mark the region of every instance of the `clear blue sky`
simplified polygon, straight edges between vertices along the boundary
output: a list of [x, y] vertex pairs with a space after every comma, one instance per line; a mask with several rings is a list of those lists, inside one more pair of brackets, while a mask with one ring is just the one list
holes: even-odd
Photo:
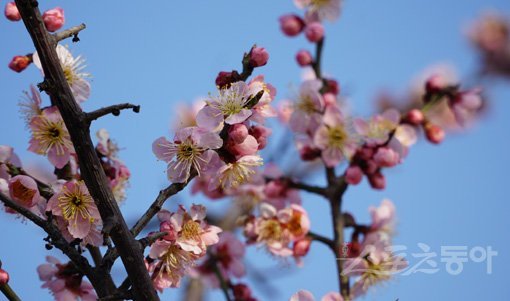
[[[165, 184], [164, 164], [157, 162], [151, 151], [151, 141], [162, 135], [169, 135], [169, 125], [176, 113], [175, 104], [192, 100], [214, 90], [214, 79], [218, 71], [239, 68], [242, 53], [256, 43], [267, 48], [271, 57], [268, 65], [260, 70], [278, 89], [278, 99], [289, 96], [291, 84], [299, 84], [300, 72], [294, 61], [294, 53], [301, 48], [312, 48], [304, 38], [288, 39], [279, 32], [277, 18], [281, 15], [296, 10], [291, 0], [279, 1], [117, 1], [40, 1], [43, 10], [58, 5], [64, 7], [68, 26], [84, 22], [88, 28], [79, 36], [83, 41], [70, 47], [75, 54], [82, 54], [88, 61], [87, 71], [93, 74], [91, 99], [84, 106], [88, 111], [109, 104], [128, 101], [141, 104], [141, 114], [123, 113], [119, 118], [107, 117], [93, 125], [97, 129], [105, 126], [123, 149], [121, 155], [133, 174], [127, 202], [121, 208], [130, 221], [141, 214]], [[491, 82], [488, 92], [491, 100], [486, 117], [467, 134], [452, 135], [439, 147], [422, 142], [415, 146], [404, 164], [387, 173], [388, 188], [381, 192], [373, 191], [365, 183], [348, 191], [343, 205], [361, 221], [369, 221], [367, 207], [388, 197], [396, 204], [399, 218], [397, 244], [407, 245], [409, 253], [419, 251], [417, 243], [426, 243], [438, 254], [442, 245], [491, 246], [500, 254], [494, 258], [492, 275], [487, 275], [484, 263], [467, 262], [460, 276], [449, 275], [439, 261], [440, 272], [430, 275], [420, 273], [396, 279], [368, 295], [364, 300], [510, 300], [507, 271], [510, 267], [510, 244], [507, 231], [510, 227], [508, 185], [510, 139], [510, 88], [508, 81]], [[323, 62], [325, 72], [334, 75], [348, 91], [354, 112], [367, 117], [372, 112], [374, 95], [383, 88], [404, 94], [410, 80], [427, 66], [442, 62], [451, 63], [465, 78], [476, 70], [476, 57], [463, 35], [463, 29], [484, 10], [492, 8], [510, 15], [510, 3], [506, 0], [354, 1], [345, 1], [343, 14], [337, 23], [327, 25], [327, 39]], [[42, 81], [39, 73], [34, 67], [18, 75], [5, 67], [13, 55], [32, 52], [33, 48], [22, 23], [10, 23], [2, 18], [0, 22], [0, 36], [3, 42], [0, 52], [0, 81], [1, 121], [0, 144], [12, 144], [26, 165], [41, 162], [49, 168], [48, 162], [26, 151], [29, 134], [17, 112], [17, 101], [30, 84]], [[47, 291], [41, 289], [35, 268], [49, 253], [62, 258], [59, 251], [45, 251], [41, 231], [3, 214], [0, 218], [0, 258], [11, 275], [11, 284], [25, 300], [52, 300]], [[271, 259], [261, 250], [251, 248], [249, 254], [250, 266], [258, 265], [261, 272], [268, 272], [269, 282], [277, 291], [269, 295], [263, 293], [264, 287], [253, 287], [259, 300], [286, 300], [300, 288], [308, 289], [318, 297], [337, 287], [333, 257], [323, 246], [314, 244], [303, 269], [285, 267]], [[330, 236], [331, 229], [326, 202], [304, 194], [304, 205], [310, 212], [314, 231]], [[162, 300], [176, 300], [178, 291], [166, 291]], [[186, 191], [178, 199], [183, 202], [204, 201], [190, 197]], [[221, 295], [215, 292], [209, 300], [221, 300]], [[321, 183], [318, 177], [312, 180]]]

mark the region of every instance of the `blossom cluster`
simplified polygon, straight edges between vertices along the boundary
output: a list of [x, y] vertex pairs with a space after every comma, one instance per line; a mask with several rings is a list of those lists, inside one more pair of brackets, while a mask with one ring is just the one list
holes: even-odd
[[222, 230], [217, 227], [209, 224], [204, 220], [206, 216], [206, 210], [204, 206], [200, 205], [192, 205], [189, 212], [181, 205], [176, 213], [172, 213], [166, 210], [162, 210], [157, 214], [160, 221], [160, 231], [168, 233], [152, 245], [147, 263], [148, 270], [151, 274], [155, 288], [161, 291], [165, 288], [172, 287], [178, 287], [183, 276], [191, 272], [191, 268], [195, 266], [197, 260], [205, 256], [207, 251], [207, 247], [218, 243], [219, 239], [218, 235]]

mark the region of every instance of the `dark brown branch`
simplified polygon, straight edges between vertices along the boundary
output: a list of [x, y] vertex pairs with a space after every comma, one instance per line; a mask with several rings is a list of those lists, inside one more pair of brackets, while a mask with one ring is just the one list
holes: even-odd
[[196, 172], [192, 172], [191, 176], [186, 183], [174, 183], [170, 185], [166, 188], [160, 191], [157, 198], [143, 215], [136, 223], [131, 230], [131, 233], [136, 237], [145, 227], [156, 214], [161, 210], [163, 205], [167, 199], [176, 194], [185, 188], [190, 181], [196, 176]]
[[7, 284], [3, 284], [5, 285], [0, 285], [0, 290], [9, 301], [21, 301], [21, 300], [11, 287]]
[[[92, 142], [86, 117], [77, 103], [68, 84], [56, 52], [53, 36], [48, 33], [42, 20], [37, 1], [29, 0], [16, 0], [16, 4], [40, 58], [45, 77], [44, 82], [45, 91], [49, 94], [54, 104], [58, 107], [72, 140], [77, 155], [82, 178], [95, 202], [103, 220], [113, 217], [118, 222], [109, 234], [118, 250], [128, 275], [132, 281], [134, 298], [138, 300], [159, 300], [159, 299], [145, 266], [143, 255], [140, 245], [133, 237], [123, 218], [117, 203], [110, 188], [105, 174]], [[113, 294], [116, 287], [110, 285], [101, 287], [95, 287], [99, 296], [102, 297]]]
[[310, 231], [307, 235], [309, 237], [313, 240], [316, 241], [320, 242], [324, 244], [332, 250], [334, 251], [334, 241], [328, 238], [316, 233]]
[[96, 267], [100, 265], [102, 261], [102, 255], [99, 248], [94, 246], [88, 245], [87, 244], [87, 249], [88, 249]]
[[54, 38], [57, 43], [62, 40], [66, 39], [70, 37], [74, 37], [72, 42], [75, 42], [77, 38], [78, 33], [86, 28], [86, 26], [83, 22], [82, 24], [78, 25], [54, 34], [53, 35]]
[[85, 113], [85, 118], [89, 123], [93, 121], [106, 115], [111, 114], [115, 116], [119, 116], [121, 111], [121, 110], [128, 109], [132, 109], [134, 113], [139, 113], [140, 111], [140, 107], [141, 106], [128, 103], [124, 103], [120, 104], [113, 105], [106, 107], [87, 113]]
[[70, 246], [70, 245], [61, 234], [58, 228], [53, 224], [36, 215], [27, 209], [17, 204], [4, 194], [0, 192], [0, 199], [4, 204], [6, 206], [17, 212], [44, 230], [48, 234], [51, 239], [51, 244], [59, 249], [71, 259], [76, 266], [80, 273], [84, 274], [88, 277], [92, 275], [92, 268], [87, 259], [80, 254], [77, 250]]
[[288, 186], [288, 187], [298, 189], [305, 191], [323, 196], [327, 196], [326, 195], [327, 190], [325, 188], [311, 185], [309, 185], [305, 183], [294, 181], [288, 178], [282, 178], [283, 182], [284, 180]]

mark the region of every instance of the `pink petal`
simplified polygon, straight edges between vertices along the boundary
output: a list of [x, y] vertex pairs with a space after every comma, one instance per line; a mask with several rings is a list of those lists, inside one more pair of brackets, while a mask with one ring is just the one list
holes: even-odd
[[223, 114], [220, 110], [207, 105], [199, 111], [196, 117], [196, 121], [198, 126], [212, 131], [220, 131], [223, 126], [223, 120], [224, 122]]
[[315, 301], [315, 299], [313, 295], [308, 291], [304, 290], [300, 290], [289, 299], [289, 301]]

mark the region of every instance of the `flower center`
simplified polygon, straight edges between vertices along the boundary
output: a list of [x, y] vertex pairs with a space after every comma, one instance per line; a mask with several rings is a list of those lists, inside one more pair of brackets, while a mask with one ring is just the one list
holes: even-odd
[[312, 99], [309, 95], [304, 95], [306, 96], [301, 97], [299, 102], [297, 104], [297, 109], [306, 113], [309, 114], [316, 112], [317, 112], [315, 105]]
[[238, 113], [243, 109], [244, 103], [236, 93], [233, 93], [228, 96], [226, 100], [222, 105], [220, 109], [224, 115], [231, 116], [229, 115], [234, 115]]
[[320, 7], [326, 6], [330, 1], [331, 0], [311, 0], [310, 6], [311, 4], [311, 6]]
[[263, 222], [259, 235], [259, 239], [263, 241], [277, 241], [281, 240], [282, 236], [282, 228], [280, 224], [277, 220], [272, 219]]
[[194, 147], [191, 143], [187, 142], [184, 142], [178, 145], [178, 149], [177, 156], [178, 160], [192, 160], [198, 153], [198, 149]]
[[71, 85], [72, 85], [74, 81], [75, 75], [72, 66], [67, 65], [63, 65], [65, 66], [62, 66], [63, 70], [66, 80], [70, 86]]
[[237, 161], [239, 162], [230, 163], [227, 169], [223, 171], [219, 178], [219, 182], [222, 188], [235, 188], [244, 183], [256, 172], [251, 168], [264, 164], [260, 161], [250, 162], [241, 162]]
[[92, 224], [94, 221], [94, 219], [89, 211], [90, 207], [94, 204], [91, 196], [82, 192], [79, 188], [76, 188], [71, 191], [64, 185], [62, 195], [58, 197], [59, 202], [58, 206], [61, 208], [64, 219], [68, 220], [76, 220], [77, 217], [80, 216], [84, 219], [88, 219]]
[[301, 213], [297, 212], [294, 212], [290, 220], [286, 225], [287, 229], [293, 234], [297, 236], [298, 236], [302, 235], [303, 231], [302, 227], [301, 226]]
[[182, 231], [181, 233], [183, 238], [187, 240], [199, 240], [200, 238], [200, 229], [201, 231], [200, 225], [196, 222], [192, 220], [187, 220], [182, 227]]
[[343, 147], [347, 137], [347, 134], [345, 130], [342, 126], [335, 126], [337, 127], [333, 127], [329, 128], [328, 133], [329, 142], [330, 146], [337, 148], [341, 148]]

